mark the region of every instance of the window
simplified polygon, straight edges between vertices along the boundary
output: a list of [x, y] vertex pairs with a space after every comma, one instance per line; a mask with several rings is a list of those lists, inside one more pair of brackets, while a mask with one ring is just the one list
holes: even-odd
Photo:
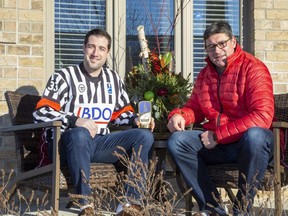
[[101, 28], [105, 29], [105, 22], [106, 0], [54, 0], [55, 5], [54, 9], [55, 15], [55, 69], [57, 69], [75, 64], [80, 63], [83, 59], [82, 47], [84, 38], [86, 32], [93, 28]]
[[206, 26], [215, 21], [224, 20], [228, 21], [232, 28], [233, 33], [239, 41], [240, 35], [240, 4], [239, 0], [238, 1], [230, 0], [206, 1], [200, 0], [194, 0], [193, 3], [193, 46], [194, 44], [193, 53], [193, 58], [194, 62], [193, 69], [193, 74], [194, 80], [201, 69], [206, 64], [204, 60], [206, 56], [206, 53], [204, 49], [204, 45], [202, 37], [205, 30]]
[[158, 53], [163, 53], [168, 50], [173, 51], [174, 49], [174, 30], [173, 26], [174, 8], [174, 0], [164, 0], [160, 1], [148, 0], [144, 1], [126, 0], [126, 34], [127, 32], [126, 41], [126, 71], [130, 71], [134, 65], [136, 65], [142, 61], [139, 57], [140, 51], [140, 44], [139, 44], [137, 28], [140, 24], [144, 26], [145, 34], [148, 44], [149, 49]]
[[[241, 28], [241, 0], [218, 0], [214, 1], [190, 0], [163, 0], [159, 1], [149, 0], [120, 0], [116, 1], [96, 0], [54, 0], [55, 24], [55, 69], [78, 63], [82, 61], [82, 46], [84, 35], [88, 30], [97, 27], [107, 29], [113, 38], [111, 55], [112, 59], [121, 59], [111, 68], [117, 70], [123, 78], [127, 72], [131, 70], [132, 66], [137, 64], [142, 60], [139, 58], [140, 50], [137, 28], [140, 25], [144, 25], [146, 38], [150, 49], [162, 53], [168, 50], [175, 51], [176, 55], [176, 72], [193, 73], [194, 80], [205, 63], [206, 51], [205, 53], [202, 37], [203, 33], [207, 25], [216, 20], [225, 20], [229, 22], [235, 35], [241, 44], [242, 35]], [[177, 22], [177, 27], [174, 26], [173, 22], [179, 6], [179, 2], [188, 6], [185, 13], [182, 13]], [[123, 49], [123, 55], [118, 53], [120, 49]], [[123, 37], [119, 37], [119, 31]]]

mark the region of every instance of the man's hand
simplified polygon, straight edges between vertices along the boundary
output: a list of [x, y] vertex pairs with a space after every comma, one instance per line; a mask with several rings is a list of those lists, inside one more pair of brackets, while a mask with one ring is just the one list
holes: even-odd
[[178, 114], [173, 115], [171, 118], [170, 118], [168, 123], [167, 126], [170, 132], [180, 131], [184, 131], [185, 129], [185, 120], [182, 115]]
[[83, 127], [87, 129], [90, 133], [91, 137], [94, 138], [97, 132], [98, 128], [97, 124], [91, 119], [78, 118], [75, 124], [76, 127]]
[[[155, 127], [155, 122], [153, 117], [152, 116], [149, 127], [151, 130], [151, 132], [153, 132]], [[139, 117], [135, 118], [134, 120], [135, 126], [136, 124], [139, 128], [140, 126], [140, 124]]]
[[201, 136], [201, 140], [203, 144], [206, 147], [204, 148], [210, 149], [214, 148], [218, 143], [214, 140], [214, 136], [213, 138], [214, 132], [212, 131], [206, 131], [202, 133]]

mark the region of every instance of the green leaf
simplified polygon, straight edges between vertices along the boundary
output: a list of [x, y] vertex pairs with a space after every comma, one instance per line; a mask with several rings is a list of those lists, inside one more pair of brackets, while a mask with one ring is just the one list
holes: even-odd
[[173, 57], [171, 52], [167, 52], [161, 57], [160, 64], [161, 62], [161, 67], [163, 68], [167, 66], [171, 62]]

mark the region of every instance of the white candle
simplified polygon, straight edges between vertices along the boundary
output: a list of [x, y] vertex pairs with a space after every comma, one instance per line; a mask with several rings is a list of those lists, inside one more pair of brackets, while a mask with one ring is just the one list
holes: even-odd
[[140, 55], [141, 59], [142, 57], [147, 58], [149, 57], [149, 51], [147, 41], [145, 37], [145, 34], [144, 27], [145, 26], [141, 25], [137, 27], [138, 34], [138, 38], [140, 45], [141, 51]]

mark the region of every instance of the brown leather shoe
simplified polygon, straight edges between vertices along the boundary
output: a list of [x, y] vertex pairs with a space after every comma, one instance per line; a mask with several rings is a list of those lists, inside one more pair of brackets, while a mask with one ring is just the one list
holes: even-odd
[[132, 204], [128, 206], [124, 206], [123, 209], [123, 211], [122, 211], [115, 216], [142, 216], [145, 214], [142, 211], [142, 210], [141, 206]]

